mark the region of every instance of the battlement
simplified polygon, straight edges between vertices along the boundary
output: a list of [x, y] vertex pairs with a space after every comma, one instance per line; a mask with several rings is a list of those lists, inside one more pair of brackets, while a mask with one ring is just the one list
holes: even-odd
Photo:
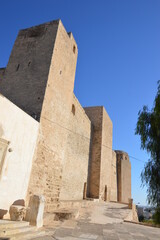
[[125, 160], [129, 160], [129, 157], [127, 152], [120, 150], [114, 150], [119, 158], [120, 160], [125, 159]]

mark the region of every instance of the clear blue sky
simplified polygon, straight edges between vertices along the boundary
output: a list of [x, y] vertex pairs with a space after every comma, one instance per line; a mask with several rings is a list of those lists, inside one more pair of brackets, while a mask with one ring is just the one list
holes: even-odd
[[[61, 19], [67, 31], [72, 31], [78, 45], [79, 52], [75, 85], [75, 93], [82, 105], [87, 106], [104, 105], [109, 115], [113, 122], [113, 149], [120, 149], [145, 162], [148, 158], [147, 154], [140, 149], [140, 141], [139, 137], [134, 135], [138, 112], [144, 104], [148, 105], [151, 109], [157, 89], [157, 82], [160, 78], [160, 0], [55, 0], [0, 0], [0, 27], [1, 31], [0, 38], [0, 67], [6, 66], [13, 45], [19, 29], [25, 28], [55, 19]], [[132, 194], [135, 203], [139, 202], [142, 204], [146, 204], [146, 190], [141, 188], [140, 173], [144, 166], [144, 163], [130, 158], [132, 166]]]

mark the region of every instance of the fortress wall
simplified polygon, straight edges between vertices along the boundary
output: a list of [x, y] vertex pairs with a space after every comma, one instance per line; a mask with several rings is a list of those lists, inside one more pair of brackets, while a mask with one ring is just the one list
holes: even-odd
[[112, 131], [113, 125], [112, 127], [112, 122], [109, 117], [106, 111], [103, 106], [102, 110], [103, 112], [102, 129], [102, 133], [101, 156], [100, 175], [101, 176], [100, 181], [100, 188], [99, 192], [100, 196], [101, 199], [105, 199], [104, 194], [105, 190], [105, 186], [107, 186], [107, 201], [111, 200], [110, 199], [111, 189], [111, 179], [112, 171], [111, 167], [112, 161]]
[[0, 68], [0, 82], [3, 80], [5, 72], [5, 68]]
[[128, 199], [131, 198], [131, 163], [130, 163], [128, 154], [122, 151], [116, 151], [117, 157], [117, 165], [118, 189], [118, 201], [121, 202], [128, 203]]
[[73, 95], [72, 107], [74, 108], [75, 112], [73, 112], [73, 109], [70, 109], [70, 117], [68, 134], [65, 158], [64, 167], [62, 178], [62, 186], [60, 196], [60, 200], [79, 200], [83, 199], [83, 195], [84, 185], [85, 181], [87, 183], [88, 172], [88, 168], [90, 153], [90, 143], [91, 127], [91, 123], [82, 107], [75, 96]]
[[98, 198], [99, 198], [100, 184], [100, 179], [101, 159], [101, 154], [102, 134], [102, 123], [103, 111], [103, 107], [88, 107], [83, 109], [85, 110], [85, 111], [92, 123], [92, 132], [91, 151], [91, 162], [89, 172], [89, 181], [88, 191], [89, 197]]
[[19, 31], [19, 33], [13, 47], [6, 69], [4, 79], [2, 82], [0, 80], [0, 92], [12, 102], [34, 118], [39, 121], [42, 106], [47, 82], [53, 49], [58, 27], [59, 21], [54, 21], [47, 23]]
[[32, 118], [0, 94], [0, 215], [2, 210], [9, 210], [10, 205], [15, 201], [21, 199], [25, 200], [32, 165], [32, 161], [37, 139], [39, 123]]
[[[128, 155], [121, 151], [112, 151], [112, 123], [103, 106], [95, 107], [88, 107], [83, 109], [73, 93], [78, 49], [72, 33], [67, 33], [61, 21], [57, 20], [27, 29], [21, 30], [16, 40], [6, 69], [0, 69], [0, 93], [6, 96], [9, 100], [0, 95], [0, 187], [0, 208], [8, 209], [9, 205], [18, 198], [22, 198], [28, 201], [30, 196], [34, 194], [43, 194], [46, 200], [45, 207], [45, 211], [51, 211], [58, 207], [60, 200], [79, 200], [83, 198], [84, 182], [88, 184], [87, 193], [89, 197], [98, 198], [115, 201], [128, 202], [128, 198], [131, 198], [131, 167]], [[10, 200], [6, 201], [6, 193]], [[10, 151], [6, 151], [11, 147]]]
[[117, 167], [116, 152], [114, 151], [112, 151], [112, 155], [111, 170], [111, 190], [110, 201], [117, 201]]
[[51, 62], [48, 79], [41, 115], [40, 124], [39, 140], [37, 146], [37, 150], [34, 157], [34, 162], [28, 192], [28, 197], [32, 194], [44, 194], [46, 201], [46, 211], [50, 211], [59, 205], [59, 198], [62, 185], [62, 179], [65, 161], [67, 154], [66, 152], [68, 135], [70, 116], [72, 105], [74, 82], [78, 50], [72, 34], [68, 35], [60, 20], [59, 22], [58, 29]]

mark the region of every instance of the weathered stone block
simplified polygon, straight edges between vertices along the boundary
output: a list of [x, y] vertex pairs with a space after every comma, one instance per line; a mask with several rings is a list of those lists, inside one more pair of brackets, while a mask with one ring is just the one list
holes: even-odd
[[35, 195], [31, 196], [28, 209], [27, 208], [27, 212], [26, 215], [25, 220], [30, 222], [30, 224], [38, 227], [42, 227], [43, 225], [43, 217], [44, 209], [45, 199], [43, 195]]
[[56, 211], [54, 211], [53, 215], [54, 213], [54, 220], [57, 221], [62, 221], [72, 219], [77, 219], [79, 215], [79, 211], [76, 209], [72, 210], [74, 209], [70, 210], [64, 209], [60, 209]]
[[129, 203], [128, 204], [129, 209], [132, 209], [133, 204], [133, 200], [134, 199], [130, 198], [128, 200]]
[[11, 206], [9, 211], [10, 217], [10, 219], [14, 221], [22, 221], [24, 219], [26, 212], [26, 208], [24, 206], [12, 205]]

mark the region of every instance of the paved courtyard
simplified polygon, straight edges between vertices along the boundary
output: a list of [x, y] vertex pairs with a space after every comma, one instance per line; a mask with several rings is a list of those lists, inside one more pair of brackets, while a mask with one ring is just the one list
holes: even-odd
[[[102, 203], [97, 203], [91, 207], [86, 207], [81, 211], [80, 216], [78, 220], [69, 220], [64, 222], [55, 228], [54, 233], [48, 236], [36, 239], [50, 240], [160, 240], [160, 229], [158, 228], [148, 227], [136, 224], [128, 223], [122, 221], [127, 215], [129, 210], [127, 210], [125, 205], [110, 203], [106, 204]], [[52, 222], [47, 226], [46, 225], [47, 230], [53, 230], [54, 225], [52, 229]]]

